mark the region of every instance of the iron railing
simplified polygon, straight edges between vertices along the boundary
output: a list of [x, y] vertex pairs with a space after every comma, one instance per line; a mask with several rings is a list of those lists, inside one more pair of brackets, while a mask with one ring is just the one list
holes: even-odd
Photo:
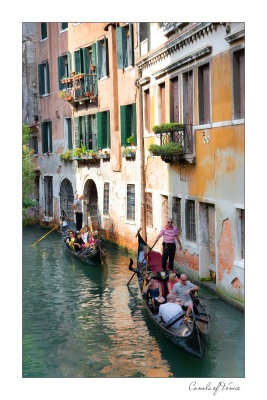
[[98, 93], [97, 82], [97, 74], [81, 74], [80, 77], [74, 77], [67, 83], [62, 82], [66, 87], [64, 88], [66, 100], [84, 100], [88, 99], [88, 100], [96, 98]]
[[194, 152], [194, 140], [193, 125], [191, 124], [183, 124], [183, 129], [175, 132], [157, 133], [156, 136], [160, 135], [160, 145], [164, 145], [171, 142], [178, 143], [183, 147], [181, 154], [193, 154]]

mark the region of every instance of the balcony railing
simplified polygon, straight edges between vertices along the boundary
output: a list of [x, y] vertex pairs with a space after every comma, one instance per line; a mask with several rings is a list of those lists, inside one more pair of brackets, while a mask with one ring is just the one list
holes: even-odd
[[65, 100], [72, 102], [77, 102], [86, 100], [91, 102], [95, 102], [97, 98], [97, 74], [80, 74], [70, 78], [62, 79], [62, 84], [66, 87], [62, 90], [65, 92]]

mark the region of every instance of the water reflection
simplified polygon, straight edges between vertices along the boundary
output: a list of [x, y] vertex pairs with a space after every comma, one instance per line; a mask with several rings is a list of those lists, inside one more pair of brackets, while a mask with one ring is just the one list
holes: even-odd
[[244, 376], [244, 345], [243, 314], [233, 309], [213, 296], [201, 290], [201, 295], [211, 315], [211, 327], [209, 348], [203, 359], [199, 360], [177, 348], [163, 336], [149, 319], [139, 294], [136, 278], [132, 280], [129, 291], [126, 285], [131, 275], [128, 269], [128, 255], [115, 248], [109, 248], [106, 267], [89, 267], [67, 254], [58, 235], [53, 233], [35, 247], [28, 246], [44, 233], [39, 228], [25, 228], [23, 238], [23, 376], [34, 377], [238, 377]]

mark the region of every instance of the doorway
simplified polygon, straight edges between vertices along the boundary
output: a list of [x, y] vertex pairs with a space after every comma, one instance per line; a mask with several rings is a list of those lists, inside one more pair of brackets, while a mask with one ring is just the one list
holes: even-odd
[[200, 249], [199, 272], [201, 278], [206, 278], [210, 277], [214, 281], [216, 281], [216, 260], [215, 237], [215, 205], [208, 203], [200, 203], [199, 215], [200, 217], [200, 236]]
[[85, 195], [84, 204], [84, 208], [83, 223], [84, 225], [88, 225], [88, 229], [95, 231], [95, 230], [99, 230], [99, 224], [98, 201], [98, 197], [97, 190], [95, 182], [91, 179], [89, 179], [86, 183], [84, 189], [84, 197]]

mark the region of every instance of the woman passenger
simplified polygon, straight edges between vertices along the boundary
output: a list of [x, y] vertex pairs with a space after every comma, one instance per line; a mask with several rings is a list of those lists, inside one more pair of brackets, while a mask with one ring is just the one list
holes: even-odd
[[163, 296], [162, 295], [162, 290], [161, 286], [155, 279], [154, 275], [150, 275], [152, 276], [148, 276], [148, 283], [144, 290], [145, 295], [146, 294], [149, 294], [152, 300], [154, 300], [160, 304], [165, 302], [165, 300]]

